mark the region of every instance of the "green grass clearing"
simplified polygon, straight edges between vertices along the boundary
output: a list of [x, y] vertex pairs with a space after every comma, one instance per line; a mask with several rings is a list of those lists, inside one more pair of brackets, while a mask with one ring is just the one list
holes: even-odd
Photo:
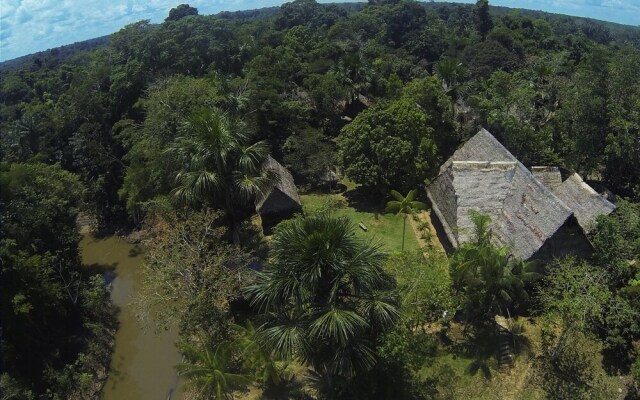
[[[306, 194], [300, 196], [303, 206], [304, 211], [308, 213], [326, 210], [330, 210], [339, 216], [346, 216], [356, 225], [356, 231], [358, 236], [368, 240], [380, 241], [383, 247], [390, 252], [401, 251], [402, 243], [403, 219], [401, 215], [388, 214], [365, 211], [360, 211], [350, 206], [345, 198], [342, 194]], [[405, 251], [412, 252], [419, 250], [419, 244], [411, 227], [408, 220], [405, 235]], [[358, 227], [358, 223], [363, 223], [368, 229], [367, 233]]]

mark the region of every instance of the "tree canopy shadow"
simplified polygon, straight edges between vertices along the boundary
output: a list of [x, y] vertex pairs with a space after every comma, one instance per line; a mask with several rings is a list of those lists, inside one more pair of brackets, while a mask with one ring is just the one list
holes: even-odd
[[369, 190], [361, 186], [360, 186], [342, 193], [349, 205], [358, 211], [364, 212], [383, 213], [385, 208], [385, 201], [387, 200], [387, 196], [383, 196], [379, 194], [373, 193]]

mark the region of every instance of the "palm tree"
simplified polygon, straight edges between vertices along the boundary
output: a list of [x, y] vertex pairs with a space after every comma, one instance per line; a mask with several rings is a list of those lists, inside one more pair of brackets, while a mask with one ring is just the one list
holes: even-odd
[[263, 140], [249, 145], [249, 139], [241, 122], [216, 109], [202, 111], [189, 120], [185, 127], [187, 134], [176, 139], [166, 151], [178, 161], [177, 185], [173, 192], [174, 196], [184, 203], [212, 204], [225, 210], [229, 219], [234, 244], [239, 244], [239, 220], [238, 211], [254, 203], [271, 190], [279, 178], [275, 173], [264, 166], [269, 156], [268, 145]]
[[252, 369], [256, 371], [256, 377], [259, 382], [266, 384], [271, 384], [275, 386], [282, 384], [281, 372], [270, 352], [260, 343], [257, 330], [251, 321], [247, 321], [245, 326], [235, 325], [235, 330], [239, 333], [239, 337], [236, 342], [245, 359], [248, 369]]
[[435, 66], [435, 73], [440, 77], [442, 86], [445, 91], [454, 94], [462, 79], [465, 73], [465, 69], [462, 63], [455, 58], [449, 57], [443, 57]]
[[402, 251], [404, 251], [404, 247], [407, 216], [416, 210], [421, 210], [427, 208], [424, 203], [414, 200], [417, 190], [414, 189], [409, 192], [405, 198], [398, 192], [392, 189], [391, 194], [396, 200], [390, 201], [387, 203], [386, 212], [395, 212], [398, 214], [403, 214], [403, 226], [402, 247]]
[[366, 91], [371, 86], [372, 78], [372, 70], [369, 65], [360, 53], [348, 53], [338, 63], [337, 67], [333, 71], [344, 86], [347, 89], [349, 98], [348, 101], [350, 103], [357, 99], [359, 95]]
[[265, 322], [259, 329], [259, 335], [265, 346], [281, 359], [297, 359], [310, 365], [314, 371], [325, 371], [330, 374], [335, 385], [339, 385], [359, 372], [369, 370], [375, 363], [373, 344], [377, 335], [391, 327], [398, 316], [397, 301], [392, 291], [395, 285], [393, 279], [385, 273], [382, 266], [385, 256], [378, 246], [356, 239], [354, 225], [345, 217], [336, 217], [323, 213], [288, 220], [278, 226], [271, 242], [271, 261], [263, 272], [258, 273], [255, 283], [245, 290], [252, 306], [259, 309]]
[[441, 80], [441, 84], [444, 91], [451, 98], [451, 110], [455, 118], [455, 104], [459, 94], [460, 89], [462, 86], [462, 80], [466, 72], [466, 70], [462, 63], [455, 58], [449, 57], [444, 57], [439, 60], [435, 66], [435, 73]]
[[463, 244], [453, 255], [451, 259], [451, 273], [455, 288], [465, 293], [468, 299], [467, 304], [467, 313], [483, 320], [491, 318], [496, 314], [503, 314], [511, 306], [528, 299], [526, 284], [537, 278], [538, 274], [533, 271], [533, 264], [514, 258], [510, 255], [507, 247], [497, 248], [491, 244], [490, 218], [475, 212], [470, 212], [472, 219], [476, 225], [476, 241]]
[[228, 372], [231, 363], [232, 357], [231, 349], [228, 343], [222, 343], [214, 349], [206, 348], [200, 348], [187, 344], [181, 345], [181, 350], [184, 355], [183, 362], [176, 367], [180, 376], [184, 376], [187, 380], [197, 391], [198, 398], [203, 398], [226, 399], [231, 398], [230, 392], [250, 383], [250, 380], [245, 375]]

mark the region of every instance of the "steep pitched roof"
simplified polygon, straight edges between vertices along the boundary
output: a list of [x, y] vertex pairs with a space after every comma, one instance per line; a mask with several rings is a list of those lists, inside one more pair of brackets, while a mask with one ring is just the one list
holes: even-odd
[[452, 155], [449, 160], [442, 165], [440, 171], [447, 168], [452, 161], [472, 161], [495, 162], [517, 162], [517, 160], [493, 135], [483, 128]]
[[525, 259], [531, 257], [565, 222], [573, 212], [546, 187], [538, 181], [524, 165], [520, 162], [486, 130], [483, 129], [453, 154], [451, 158], [441, 166], [440, 174], [427, 190], [434, 211], [440, 220], [451, 243], [456, 246], [470, 239], [473, 233], [474, 226], [468, 215], [468, 209], [475, 209], [492, 218], [493, 238], [497, 245], [508, 245], [513, 255]]
[[587, 184], [582, 179], [577, 173], [574, 173], [561, 184], [553, 189], [556, 196], [562, 200], [568, 207], [572, 209], [577, 220], [584, 231], [588, 232], [592, 229], [596, 219], [600, 215], [607, 215], [614, 211], [616, 207]]
[[297, 209], [301, 209], [301, 203], [293, 177], [290, 172], [273, 158], [269, 156], [265, 164], [266, 168], [276, 173], [278, 177], [277, 183], [270, 193], [262, 199], [256, 203], [256, 210], [261, 213], [271, 213], [287, 211]]

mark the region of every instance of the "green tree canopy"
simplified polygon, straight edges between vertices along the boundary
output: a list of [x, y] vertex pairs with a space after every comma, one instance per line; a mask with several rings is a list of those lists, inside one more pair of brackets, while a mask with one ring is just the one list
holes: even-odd
[[[3, 232], [0, 241], [0, 295], [2, 318], [1, 358], [0, 363], [2, 371], [7, 373], [16, 381], [21, 393], [31, 392], [43, 396], [48, 391], [64, 398], [89, 396], [90, 390], [81, 380], [82, 374], [94, 374], [104, 361], [100, 359], [108, 352], [99, 339], [110, 326], [112, 316], [102, 278], [87, 270], [81, 271], [78, 251], [79, 233], [76, 220], [82, 188], [77, 177], [56, 165], [35, 164], [13, 164], [0, 170], [0, 185], [2, 189], [2, 215], [0, 220]], [[87, 354], [79, 358], [78, 349], [87, 349]]]
[[356, 239], [353, 225], [348, 219], [324, 214], [316, 214], [280, 223], [271, 242], [271, 259], [264, 271], [257, 274], [256, 281], [245, 290], [252, 305], [263, 312], [264, 323], [260, 328], [262, 340], [279, 358], [296, 358], [308, 363], [317, 373], [329, 375], [336, 384], [370, 369], [375, 363], [374, 343], [377, 336], [391, 327], [398, 316], [395, 297], [392, 293], [395, 283], [383, 270], [384, 255], [377, 246]]
[[198, 15], [198, 11], [196, 7], [192, 7], [188, 4], [181, 4], [176, 7], [171, 9], [168, 16], [164, 21], [176, 21], [190, 15]]
[[354, 181], [372, 190], [385, 193], [393, 186], [404, 192], [424, 183], [425, 179], [430, 178], [437, 165], [437, 151], [433, 138], [433, 128], [428, 117], [414, 101], [408, 98], [402, 98], [391, 102], [381, 102], [362, 112], [349, 124], [342, 129], [338, 142], [338, 159], [348, 177]]
[[474, 14], [476, 26], [477, 31], [481, 36], [484, 40], [493, 27], [493, 22], [491, 16], [489, 12], [489, 0], [478, 0], [475, 5]]
[[198, 79], [181, 76], [173, 76], [159, 81], [150, 86], [145, 97], [139, 100], [139, 105], [144, 109], [146, 116], [141, 127], [132, 120], [123, 120], [113, 127], [124, 146], [128, 151], [122, 160], [127, 164], [123, 183], [119, 193], [126, 203], [126, 207], [131, 215], [136, 215], [145, 209], [147, 204], [157, 196], [167, 195], [173, 186], [174, 171], [163, 151], [181, 134], [181, 130], [189, 117], [202, 109], [224, 106], [225, 98], [220, 89], [218, 83], [210, 79]]

